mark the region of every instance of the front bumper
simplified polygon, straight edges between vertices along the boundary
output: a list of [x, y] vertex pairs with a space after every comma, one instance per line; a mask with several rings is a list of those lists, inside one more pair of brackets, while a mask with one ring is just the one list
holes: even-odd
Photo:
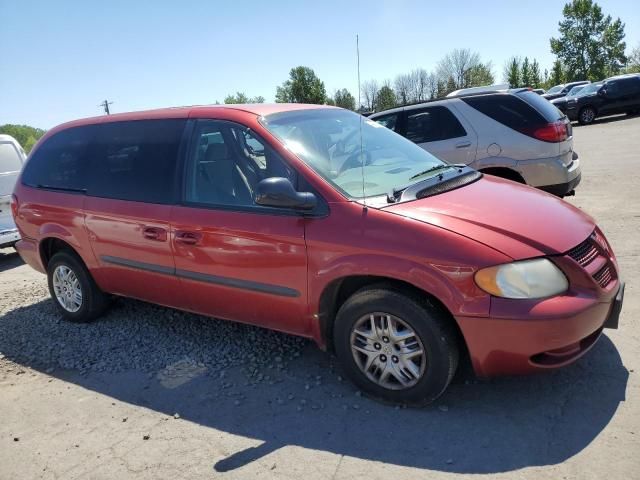
[[[509, 318], [505, 316], [480, 318], [476, 317], [455, 317], [466, 341], [475, 373], [481, 377], [526, 374], [565, 366], [575, 361], [587, 352], [596, 342], [604, 328], [617, 328], [624, 295], [624, 283], [618, 281], [618, 285], [606, 300], [577, 295], [570, 295], [550, 298], [539, 302], [521, 303], [521, 313], [516, 312]], [[508, 312], [510, 301], [505, 299], [492, 299], [492, 312], [497, 309], [498, 315]]]

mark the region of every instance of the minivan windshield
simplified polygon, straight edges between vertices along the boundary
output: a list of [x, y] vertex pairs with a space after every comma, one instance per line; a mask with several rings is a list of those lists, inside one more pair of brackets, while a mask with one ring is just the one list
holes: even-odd
[[261, 119], [261, 123], [291, 151], [344, 194], [352, 199], [382, 195], [437, 175], [443, 171], [454, 167], [448, 165], [408, 140], [376, 122], [350, 111], [332, 108], [319, 108], [275, 113]]
[[22, 163], [20, 157], [16, 149], [12, 143], [4, 142], [0, 142], [0, 173], [16, 172], [21, 170]]

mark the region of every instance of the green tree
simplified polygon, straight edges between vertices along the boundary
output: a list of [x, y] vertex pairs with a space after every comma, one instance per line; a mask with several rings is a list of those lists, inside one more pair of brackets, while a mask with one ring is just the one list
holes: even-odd
[[6, 134], [11, 136], [16, 139], [26, 152], [29, 153], [35, 144], [46, 132], [45, 130], [25, 125], [6, 124], [0, 126], [0, 134]]
[[325, 104], [326, 98], [327, 97], [324, 84], [310, 67], [299, 66], [291, 69], [289, 75], [289, 79], [280, 86], [277, 87], [276, 96], [276, 102], [281, 103], [298, 103]]
[[559, 22], [559, 38], [550, 38], [551, 50], [562, 62], [566, 68], [568, 80], [582, 79], [599, 80], [608, 75], [618, 73], [626, 61], [625, 53], [626, 44], [623, 40], [625, 36], [624, 25], [619, 18], [613, 21], [610, 15], [605, 16], [600, 6], [592, 0], [573, 0], [563, 7], [563, 20]]
[[548, 87], [564, 83], [565, 79], [565, 73], [562, 62], [559, 60], [554, 61], [548, 82]]
[[531, 84], [530, 86], [534, 88], [540, 88], [542, 81], [539, 64], [538, 63], [536, 59], [534, 59], [531, 65]]
[[480, 63], [473, 66], [468, 69], [465, 74], [465, 88], [472, 87], [490, 85], [494, 83], [494, 77], [492, 72], [491, 63], [483, 64], [485, 63]]
[[521, 62], [519, 57], [513, 57], [508, 60], [504, 70], [504, 78], [511, 88], [518, 88], [521, 84], [521, 70], [520, 66]]
[[531, 79], [531, 69], [528, 57], [525, 57], [522, 63], [521, 72], [521, 86], [526, 87], [530, 87], [532, 82]]
[[224, 104], [237, 104], [258, 103], [264, 103], [265, 100], [263, 96], [249, 97], [243, 92], [236, 92], [236, 95], [228, 95], [224, 100]]
[[388, 85], [383, 85], [385, 86], [381, 87], [376, 96], [376, 101], [375, 110], [380, 111], [388, 109], [393, 108], [397, 105], [396, 96], [392, 88]]
[[354, 111], [355, 111], [356, 107], [356, 102], [355, 98], [347, 89], [343, 88], [336, 91], [333, 99], [335, 107], [336, 106]]

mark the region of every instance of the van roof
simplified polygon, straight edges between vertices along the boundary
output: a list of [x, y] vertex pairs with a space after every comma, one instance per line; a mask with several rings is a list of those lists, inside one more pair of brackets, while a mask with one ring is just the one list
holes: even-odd
[[241, 111], [260, 116], [268, 115], [274, 113], [298, 110], [322, 108], [338, 108], [327, 105], [305, 104], [299, 103], [261, 103], [257, 104], [237, 104], [203, 105], [165, 108], [112, 114], [107, 116], [104, 115], [75, 120], [56, 127], [56, 129], [74, 126], [116, 121], [171, 118], [187, 118], [197, 113], [210, 114], [217, 110], [234, 110]]

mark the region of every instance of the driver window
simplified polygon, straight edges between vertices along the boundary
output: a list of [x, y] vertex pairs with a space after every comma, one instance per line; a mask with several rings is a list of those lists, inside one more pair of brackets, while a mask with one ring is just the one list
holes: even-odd
[[186, 183], [186, 202], [199, 204], [264, 208], [254, 203], [256, 186], [261, 180], [271, 177], [286, 177], [295, 185], [295, 172], [269, 147], [246, 127], [226, 122], [210, 121], [197, 121], [190, 150], [190, 156], [187, 162]]

